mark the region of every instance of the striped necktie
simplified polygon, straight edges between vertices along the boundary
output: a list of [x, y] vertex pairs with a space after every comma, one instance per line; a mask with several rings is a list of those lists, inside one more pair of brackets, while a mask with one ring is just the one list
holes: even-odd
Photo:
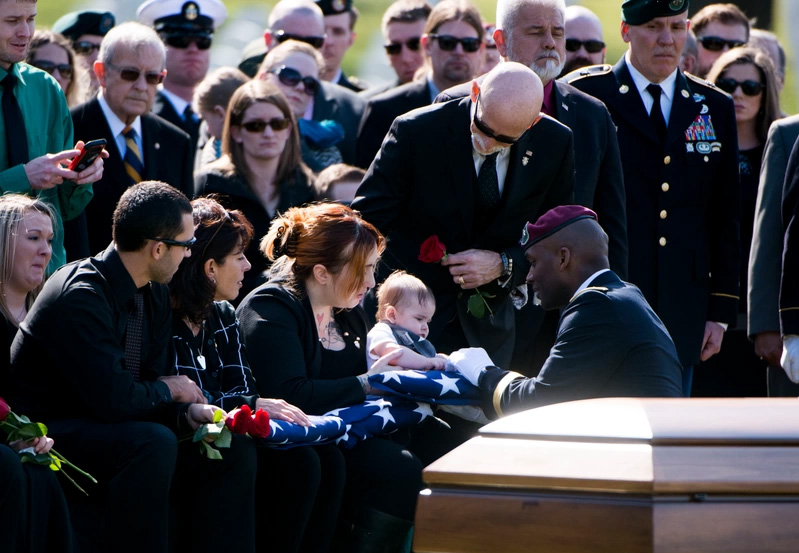
[[135, 139], [136, 135], [136, 131], [129, 125], [123, 129], [123, 135], [125, 138], [126, 149], [124, 157], [124, 161], [125, 169], [133, 184], [141, 182], [144, 169], [140, 152]]

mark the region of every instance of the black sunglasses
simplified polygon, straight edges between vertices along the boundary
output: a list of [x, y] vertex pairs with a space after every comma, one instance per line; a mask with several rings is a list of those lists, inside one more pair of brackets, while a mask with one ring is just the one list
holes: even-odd
[[464, 52], [472, 53], [477, 51], [480, 48], [481, 40], [477, 38], [460, 38], [449, 35], [428, 34], [428, 36], [433, 39], [437, 39], [441, 49], [445, 51], [454, 51], [459, 43], [462, 45]]
[[752, 80], [738, 81], [728, 78], [720, 78], [715, 81], [716, 86], [722, 90], [730, 94], [734, 93], [738, 86], [740, 86], [743, 93], [748, 96], [756, 96], [762, 92], [765, 88], [765, 84]]
[[281, 43], [288, 40], [295, 40], [307, 43], [308, 44], [317, 49], [321, 49], [324, 44], [325, 36], [303, 36], [285, 32], [286, 31], [279, 30], [274, 33], [274, 36], [278, 43]]
[[296, 87], [301, 81], [304, 86], [303, 91], [310, 96], [314, 96], [320, 86], [319, 81], [313, 77], [307, 76], [303, 77], [297, 70], [284, 65], [274, 69], [270, 70], [269, 73], [275, 74], [283, 85], [291, 87]]
[[196, 243], [196, 237], [192, 237], [192, 238], [186, 241], [178, 241], [173, 239], [157, 238], [149, 238], [149, 239], [157, 242], [161, 242], [169, 246], [174, 246], [183, 247], [189, 249]]
[[420, 46], [420, 37], [414, 37], [409, 39], [404, 42], [392, 42], [384, 45], [385, 51], [390, 55], [397, 55], [401, 53], [403, 45], [413, 52], [418, 51]]
[[183, 49], [188, 48], [193, 41], [196, 44], [198, 49], [202, 50], [206, 50], [210, 48], [212, 44], [212, 38], [208, 37], [185, 35], [179, 35], [175, 36], [169, 36], [164, 39], [164, 42], [169, 46], [174, 48]]
[[57, 69], [62, 77], [67, 79], [71, 79], [73, 75], [73, 66], [69, 64], [57, 64], [47, 60], [35, 60], [30, 63], [36, 67], [52, 75], [56, 69]]
[[570, 52], [575, 52], [579, 50], [581, 46], [585, 47], [586, 52], [593, 54], [601, 52], [606, 47], [605, 43], [599, 40], [593, 40], [581, 41], [577, 39], [568, 39], [567, 37], [565, 45], [566, 50]]
[[100, 47], [100, 44], [96, 44], [88, 41], [77, 41], [72, 44], [74, 50], [77, 54], [84, 55], [88, 55], [95, 51], [99, 51]]
[[240, 126], [249, 132], [254, 133], [262, 133], [268, 125], [273, 131], [280, 131], [289, 127], [291, 123], [291, 120], [287, 118], [273, 118], [267, 121], [261, 120], [254, 120], [242, 123]]
[[[105, 64], [119, 72], [122, 79], [129, 82], [137, 82], [142, 73], [143, 72], [137, 69], [123, 68], [116, 66], [109, 62], [105, 62]], [[157, 85], [163, 82], [165, 75], [165, 71], [159, 72], [144, 72], [145, 79], [148, 85]]]
[[516, 143], [521, 137], [510, 137], [505, 135], [497, 134], [484, 123], [478, 116], [480, 95], [478, 93], [475, 105], [475, 109], [473, 119], [473, 123], [482, 134], [496, 141], [511, 145]]
[[697, 40], [702, 44], [704, 48], [710, 51], [721, 51], [726, 46], [731, 49], [737, 47], [743, 46], [747, 43], [745, 42], [734, 40], [729, 40], [714, 36], [697, 37]]

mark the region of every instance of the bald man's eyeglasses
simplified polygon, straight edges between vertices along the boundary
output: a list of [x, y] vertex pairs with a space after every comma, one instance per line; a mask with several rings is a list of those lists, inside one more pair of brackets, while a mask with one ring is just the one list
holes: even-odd
[[420, 37], [414, 37], [409, 39], [404, 42], [392, 42], [384, 45], [384, 49], [388, 55], [397, 55], [401, 53], [403, 46], [407, 47], [410, 50], [415, 52], [419, 50], [420, 46]]
[[585, 47], [586, 52], [593, 54], [601, 52], [606, 46], [604, 42], [597, 40], [593, 40], [581, 41], [577, 39], [566, 39], [565, 49], [570, 52], [575, 52], [579, 50], [581, 46]]
[[483, 135], [496, 141], [511, 145], [516, 143], [521, 137], [511, 137], [496, 133], [481, 120], [478, 116], [480, 95], [478, 93], [477, 97], [473, 119], [473, 122], [476, 127]]
[[[106, 65], [119, 72], [121, 79], [130, 82], [137, 82], [142, 73], [143, 72], [137, 69], [119, 67], [109, 62], [105, 62]], [[145, 72], [144, 75], [145, 80], [148, 85], [157, 85], [163, 82], [166, 72], [163, 71], [159, 73], [153, 72]]]
[[321, 49], [324, 46], [325, 36], [303, 36], [279, 30], [273, 34], [278, 43], [282, 43], [288, 40], [295, 40], [306, 43], [317, 49]]

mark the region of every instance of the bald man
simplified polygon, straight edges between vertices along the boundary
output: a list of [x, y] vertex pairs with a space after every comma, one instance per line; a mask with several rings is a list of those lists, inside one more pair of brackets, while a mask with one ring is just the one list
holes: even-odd
[[589, 9], [578, 5], [572, 5], [565, 8], [566, 63], [562, 75], [586, 66], [601, 64], [605, 61], [606, 46], [603, 40], [603, 31], [601, 22], [597, 15]]
[[675, 347], [665, 327], [635, 286], [622, 281], [609, 269], [607, 236], [597, 222], [595, 213], [586, 207], [566, 204], [549, 211], [534, 224], [526, 223], [520, 242], [530, 266], [527, 281], [546, 310], [562, 309], [556, 343], [537, 378], [523, 378], [520, 374], [500, 370], [482, 349], [463, 349], [450, 356], [450, 362], [474, 384], [480, 386], [484, 394], [483, 409], [491, 419], [514, 412], [559, 402], [601, 397], [682, 397], [681, 368]]
[[[526, 221], [559, 204], [572, 203], [574, 171], [572, 133], [567, 127], [544, 115], [531, 132], [529, 128], [538, 120], [543, 98], [543, 85], [537, 75], [524, 65], [508, 61], [491, 70], [480, 84], [473, 80], [470, 97], [418, 109], [396, 118], [352, 205], [388, 236], [388, 251], [383, 255], [378, 277], [379, 282], [395, 269], [404, 269], [422, 279], [435, 292], [437, 309], [430, 325], [429, 338], [439, 351], [451, 351], [468, 345], [482, 346], [507, 365], [513, 350], [515, 325], [510, 291], [523, 284], [528, 264], [517, 241], [518, 230]], [[447, 246], [448, 259], [440, 264], [423, 263], [417, 259], [422, 241], [434, 234]], [[467, 311], [468, 300], [479, 287], [494, 315], [480, 318]]]

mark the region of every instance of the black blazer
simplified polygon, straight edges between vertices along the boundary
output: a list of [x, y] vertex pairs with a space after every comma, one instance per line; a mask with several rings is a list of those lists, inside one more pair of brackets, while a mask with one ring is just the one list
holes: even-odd
[[352, 91], [338, 85], [325, 81], [321, 81], [321, 86], [314, 97], [313, 120], [320, 121], [329, 119], [336, 121], [343, 126], [345, 135], [343, 140], [336, 145], [342, 155], [344, 163], [355, 164], [356, 156], [356, 142], [359, 124], [366, 104], [365, 100]]
[[365, 169], [370, 166], [395, 118], [417, 108], [429, 105], [431, 101], [428, 80], [425, 78], [397, 87], [375, 96], [369, 100], [364, 111], [358, 134], [356, 164]]
[[[118, 201], [130, 182], [124, 167], [124, 162], [98, 100], [95, 98], [71, 109], [75, 139], [87, 141], [105, 137], [110, 158], [105, 159], [103, 177], [93, 185], [94, 195], [85, 210], [90, 254], [95, 254], [105, 249], [111, 241], [112, 215]], [[192, 169], [193, 157], [188, 134], [157, 116], [148, 113], [141, 116], [144, 165], [143, 180], [157, 180], [170, 184], [191, 198], [193, 193]]]
[[[436, 312], [430, 326], [430, 342], [442, 348], [436, 341], [446, 325], [456, 320], [457, 301], [461, 289], [453, 281], [446, 267], [421, 262], [417, 259], [421, 243], [431, 235], [437, 235], [452, 254], [474, 248], [506, 253], [514, 262], [513, 286], [524, 283], [529, 266], [518, 243], [524, 224], [556, 206], [573, 202], [574, 170], [571, 130], [546, 116], [512, 147], [502, 199], [496, 214], [480, 232], [477, 227], [478, 215], [475, 209], [476, 176], [472, 154], [470, 127], [470, 99], [424, 107], [399, 117], [394, 121], [379, 153], [360, 186], [353, 207], [388, 236], [388, 251], [383, 255], [379, 278], [383, 278], [394, 269], [404, 269], [417, 276], [431, 287], [436, 297]], [[509, 304], [507, 290], [497, 287], [495, 305]]]
[[556, 342], [538, 377], [502, 381], [508, 373], [497, 368], [489, 368], [480, 381], [484, 396], [483, 409], [489, 417], [560, 402], [602, 397], [682, 397], [682, 370], [675, 347], [665, 327], [646, 301], [638, 288], [622, 281], [613, 272], [606, 272], [595, 278], [585, 290], [575, 295], [562, 312]]
[[[160, 89], [155, 95], [151, 112], [156, 115], [164, 119], [182, 130], [190, 136], [192, 152], [196, 151], [199, 138], [199, 133], [200, 125], [199, 120], [194, 122], [188, 122], [184, 120], [182, 114], [178, 114], [173, 105]], [[197, 118], [201, 115], [196, 114]]]
[[615, 66], [595, 66], [577, 71], [565, 77], [573, 86], [605, 102], [615, 124], [622, 160], [627, 203], [627, 225], [629, 244], [629, 280], [640, 288], [649, 303], [668, 328], [684, 367], [698, 363], [706, 320], [736, 324], [738, 310], [740, 247], [739, 229], [740, 195], [736, 118], [730, 96], [698, 78], [678, 72], [665, 144], [660, 142], [623, 57]]
[[[609, 237], [609, 257], [611, 269], [622, 278], [627, 277], [628, 255], [626, 204], [623, 174], [615, 127], [608, 111], [603, 103], [562, 81], [555, 81], [553, 90], [555, 111], [554, 118], [571, 129], [574, 137], [575, 178], [574, 199], [575, 203], [591, 208], [597, 213], [599, 222]], [[465, 83], [441, 92], [435, 102], [441, 102], [470, 95], [471, 83]]]
[[781, 331], [781, 335], [799, 334], [799, 148], [794, 144], [789, 160], [785, 177], [782, 205], [782, 219], [785, 231], [784, 244], [782, 256], [782, 273], [779, 298], [779, 311]]

